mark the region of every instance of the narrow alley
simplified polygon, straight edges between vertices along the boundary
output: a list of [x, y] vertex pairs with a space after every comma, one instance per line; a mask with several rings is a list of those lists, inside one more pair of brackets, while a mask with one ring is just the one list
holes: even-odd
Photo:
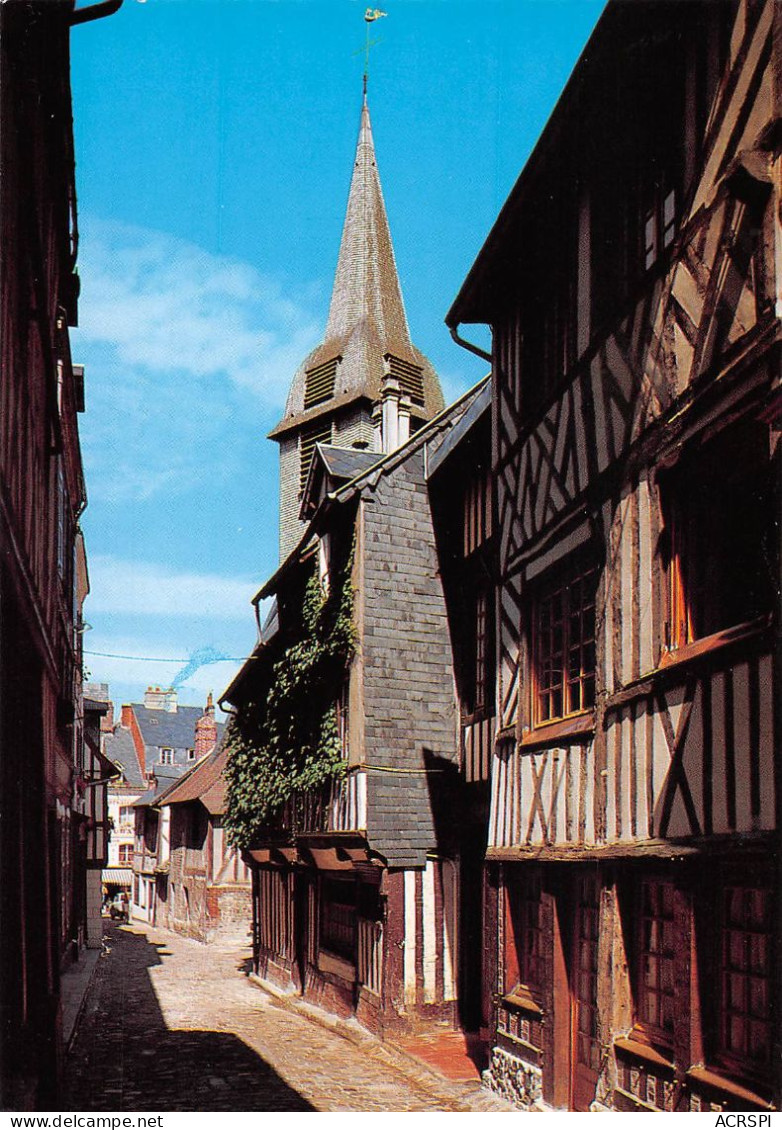
[[121, 926], [106, 923], [106, 952], [99, 960], [68, 1057], [68, 1109], [83, 1111], [342, 1111], [375, 1112], [391, 1111], [502, 1112], [512, 1108], [480, 1087], [477, 1077], [469, 1082], [448, 1080], [368, 1037], [357, 1044], [285, 1008], [248, 979], [249, 947], [239, 939], [207, 945], [138, 923]]

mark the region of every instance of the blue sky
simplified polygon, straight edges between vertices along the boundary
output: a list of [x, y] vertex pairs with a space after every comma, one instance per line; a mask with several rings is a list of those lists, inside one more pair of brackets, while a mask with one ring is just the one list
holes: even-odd
[[[86, 366], [87, 410], [80, 423], [90, 505], [84, 516], [92, 591], [86, 606], [86, 664], [94, 680], [109, 682], [115, 702], [140, 700], [148, 683], [169, 685], [195, 652], [230, 657], [186, 675], [179, 701], [200, 704], [209, 688], [221, 693], [256, 640], [250, 597], [277, 566], [277, 446], [264, 437], [279, 419], [292, 375], [325, 327], [359, 123], [366, 5], [348, 0], [126, 0], [118, 14], [72, 31], [72, 75], [80, 226], [81, 324], [73, 333], [73, 358]], [[544, 125], [603, 7], [603, 0], [387, 0], [385, 17], [372, 24], [369, 101], [379, 168], [412, 338], [433, 361], [450, 400], [483, 376], [485, 365], [453, 344], [442, 320]]]

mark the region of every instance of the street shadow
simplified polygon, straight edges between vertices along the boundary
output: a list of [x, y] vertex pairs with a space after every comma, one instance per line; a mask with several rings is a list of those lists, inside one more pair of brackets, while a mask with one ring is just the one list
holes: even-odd
[[235, 1035], [226, 1032], [170, 1029], [162, 1012], [148, 972], [166, 960], [177, 960], [164, 946], [150, 941], [145, 935], [106, 925], [107, 951], [99, 960], [84, 1011], [66, 1062], [63, 1108], [88, 1112], [312, 1111], [316, 1109], [284, 1080], [267, 1061]]

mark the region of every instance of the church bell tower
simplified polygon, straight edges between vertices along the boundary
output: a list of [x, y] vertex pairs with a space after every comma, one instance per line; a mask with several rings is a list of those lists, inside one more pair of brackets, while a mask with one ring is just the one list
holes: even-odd
[[280, 446], [280, 556], [282, 561], [298, 543], [306, 526], [299, 516], [301, 499], [315, 447], [319, 443], [378, 452], [378, 457], [403, 443], [408, 436], [445, 406], [439, 380], [429, 360], [411, 343], [378, 172], [365, 88], [357, 148], [324, 340], [304, 361], [293, 378], [282, 420], [269, 434]]

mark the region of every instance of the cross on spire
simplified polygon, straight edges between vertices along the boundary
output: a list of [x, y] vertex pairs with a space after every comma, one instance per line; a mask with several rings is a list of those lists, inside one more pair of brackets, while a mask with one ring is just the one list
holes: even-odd
[[388, 14], [379, 9], [367, 8], [365, 12], [364, 17], [366, 28], [366, 36], [364, 52], [365, 59], [363, 79], [363, 92], [364, 98], [366, 98], [368, 81], [370, 52], [371, 47], [376, 45], [382, 41], [380, 39], [370, 40], [370, 24], [380, 18], [386, 17]]

